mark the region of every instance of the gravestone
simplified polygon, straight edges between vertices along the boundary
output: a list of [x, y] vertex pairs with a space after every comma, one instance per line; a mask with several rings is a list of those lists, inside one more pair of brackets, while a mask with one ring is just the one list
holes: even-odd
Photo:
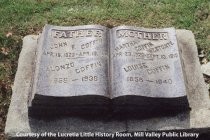
[[90, 114], [94, 115], [99, 114], [103, 115], [108, 114], [113, 110], [114, 116], [122, 114], [124, 116], [130, 113], [137, 114], [142, 117], [147, 112], [153, 116], [156, 113], [171, 113], [178, 112], [189, 109], [186, 94], [185, 77], [182, 66], [177, 43], [175, 28], [153, 29], [141, 28], [129, 26], [119, 26], [112, 29], [98, 25], [90, 25], [67, 27], [46, 25], [41, 36], [40, 36], [37, 48], [37, 55], [36, 62], [32, 79], [32, 89], [29, 96], [29, 114], [47, 116], [66, 114], [76, 114], [85, 115]]
[[46, 120], [41, 120], [28, 116], [28, 102], [29, 94], [32, 85], [31, 80], [33, 76], [33, 72], [35, 55], [35, 51], [37, 46], [37, 42], [38, 36], [32, 35], [26, 36], [23, 40], [23, 47], [19, 59], [18, 67], [13, 88], [13, 93], [9, 110], [7, 118], [5, 131], [6, 135], [10, 138], [16, 138], [18, 139], [21, 134], [31, 133], [35, 133], [39, 134], [43, 132], [52, 132], [56, 133], [69, 132], [103, 132], [112, 133], [119, 132], [148, 131], [164, 131], [168, 130], [175, 131], [181, 131], [185, 130], [188, 131], [193, 130], [200, 133], [208, 133], [210, 130], [210, 111], [208, 91], [203, 79], [197, 54], [197, 48], [195, 43], [194, 36], [191, 31], [185, 30], [176, 30], [179, 50], [181, 50], [180, 57], [182, 60], [183, 64], [182, 68], [186, 75], [186, 82], [187, 96], [191, 110], [190, 112], [182, 112], [173, 116], [159, 116], [147, 118], [139, 119], [122, 120], [106, 119], [87, 119], [75, 117], [63, 117], [52, 120], [44, 121]]

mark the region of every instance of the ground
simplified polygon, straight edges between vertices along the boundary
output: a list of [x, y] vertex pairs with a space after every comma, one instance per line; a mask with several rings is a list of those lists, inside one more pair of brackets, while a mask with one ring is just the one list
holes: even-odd
[[[210, 0], [155, 0], [151, 1], [147, 0], [83, 0], [27, 0], [0, 0], [0, 76], [0, 140], [5, 139], [4, 135], [4, 131], [6, 116], [10, 101], [12, 90], [11, 90], [17, 68], [17, 62], [21, 48], [22, 43], [22, 39], [25, 35], [32, 34], [38, 34], [42, 29], [45, 24], [62, 25], [70, 26], [74, 25], [101, 24], [110, 27], [121, 25], [126, 25], [152, 28], [173, 27], [180, 29], [185, 29], [192, 30], [195, 36], [199, 54], [202, 54], [201, 63], [207, 63], [210, 59]], [[206, 83], [210, 83], [210, 77], [205, 76]]]

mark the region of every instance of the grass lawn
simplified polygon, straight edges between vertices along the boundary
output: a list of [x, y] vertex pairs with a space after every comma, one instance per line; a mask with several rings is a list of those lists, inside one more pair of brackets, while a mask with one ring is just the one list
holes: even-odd
[[171, 27], [182, 29], [182, 28], [192, 30], [195, 35], [199, 52], [203, 52], [204, 56], [203, 62], [210, 60], [210, 0], [129, 0], [61, 0], [36, 0], [0, 0], [0, 139], [5, 139], [3, 134], [6, 117], [11, 95], [11, 88], [17, 67], [18, 56], [20, 52], [22, 43], [22, 39], [25, 35], [32, 34], [36, 34], [41, 31], [42, 27], [46, 24], [61, 25], [76, 25], [99, 24], [111, 27], [119, 25], [127, 25], [152, 28]]

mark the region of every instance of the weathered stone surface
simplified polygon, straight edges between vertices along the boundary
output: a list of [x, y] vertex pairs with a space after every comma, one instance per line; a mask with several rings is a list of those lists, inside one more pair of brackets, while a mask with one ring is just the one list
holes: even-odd
[[210, 107], [209, 104], [210, 102], [207, 89], [201, 72], [200, 65], [197, 53], [197, 48], [195, 43], [194, 36], [192, 32], [188, 30], [176, 30], [177, 34], [178, 44], [181, 50], [181, 57], [183, 60], [183, 65], [186, 76], [186, 84], [188, 91], [188, 95], [187, 95], [190, 106], [192, 110], [188, 112], [183, 113], [176, 116], [168, 117], [158, 117], [149, 119], [141, 120], [143, 121], [135, 120], [129, 120], [128, 122], [129, 126], [128, 127], [130, 131], [145, 130], [162, 130], [181, 129], [204, 128], [210, 128], [210, 120], [208, 116], [210, 115], [210, 110], [209, 112]]
[[44, 29], [38, 46], [37, 55], [37, 66], [35, 70], [33, 87], [32, 94], [35, 94], [52, 97], [66, 97], [88, 95], [98, 95], [102, 96], [109, 97], [108, 90], [108, 55], [107, 29], [106, 27], [98, 25], [70, 26], [68, 27], [60, 26], [56, 26], [46, 25]]
[[47, 120], [49, 121], [39, 120], [28, 117], [27, 101], [31, 83], [30, 84], [31, 78], [32, 70], [34, 59], [35, 50], [37, 42], [37, 36], [26, 36], [23, 40], [23, 46], [22, 51], [20, 55], [18, 69], [16, 74], [11, 103], [8, 114], [7, 119], [5, 131], [6, 134], [11, 137], [16, 137], [16, 132], [46, 132], [44, 131], [53, 132], [72, 132], [70, 131], [79, 132], [84, 131], [93, 132], [97, 131], [106, 132], [138, 131], [151, 130], [165, 130], [186, 129], [201, 128], [209, 131], [210, 125], [210, 110], [208, 92], [203, 79], [198, 59], [197, 50], [195, 42], [194, 37], [191, 31], [183, 30], [177, 30], [177, 37], [179, 46], [181, 50], [181, 56], [183, 60], [184, 65], [184, 69], [186, 76], [187, 81], [186, 84], [188, 92], [187, 95], [192, 111], [188, 113], [183, 113], [176, 116], [166, 117], [160, 117], [137, 120], [117, 120], [92, 120], [92, 121], [85, 119], [69, 117], [63, 118], [59, 118], [55, 120]]
[[30, 36], [26, 36], [23, 40], [23, 43], [22, 50], [19, 57], [18, 65], [18, 69], [16, 73], [14, 84], [13, 89], [12, 87], [13, 92], [11, 100], [12, 100], [9, 108], [9, 112], [7, 116], [7, 120], [6, 125], [5, 132], [9, 134], [10, 135], [15, 135], [15, 133], [19, 131], [26, 132], [30, 132], [31, 130], [29, 124], [28, 111], [27, 102], [28, 98], [28, 94], [30, 90], [31, 84], [31, 78], [33, 65], [35, 57], [35, 51], [36, 49], [38, 36], [36, 35], [28, 35]]
[[201, 67], [202, 72], [207, 75], [210, 76], [210, 62], [206, 63], [208, 64], [203, 64]]
[[67, 27], [59, 26], [46, 25], [38, 42], [36, 67], [34, 71], [32, 93], [29, 100], [30, 104], [29, 114], [46, 115], [46, 113], [53, 114], [60, 114], [64, 113], [75, 114], [87, 114], [94, 113], [101, 114], [109, 111], [110, 102], [113, 102], [113, 112], [121, 113], [125, 115], [129, 110], [133, 113], [138, 113], [141, 117], [145, 112], [145, 107], [150, 112], [156, 110], [156, 112], [172, 112], [180, 110], [185, 110], [189, 109], [186, 93], [185, 81], [179, 54], [175, 29], [174, 28], [154, 29], [140, 28], [128, 26], [119, 26], [113, 29], [109, 29], [103, 26], [96, 25], [74, 26]]
[[108, 111], [110, 106], [109, 91], [109, 75], [108, 77], [109, 69], [109, 40], [107, 35], [109, 31], [107, 27], [98, 25], [68, 26], [69, 27], [46, 25], [43, 30], [38, 43], [36, 65], [34, 73], [32, 92], [29, 101], [29, 114], [46, 116], [47, 113], [51, 115], [78, 114], [102, 114]]
[[23, 47], [19, 59], [19, 63], [14, 85], [13, 90], [13, 94], [11, 103], [9, 108], [9, 112], [7, 118], [5, 132], [8, 136], [15, 137], [17, 132], [47, 132], [45, 131], [54, 132], [68, 132], [72, 131], [77, 132], [85, 131], [88, 132], [92, 131], [93, 132], [97, 131], [102, 132], [125, 131], [125, 121], [118, 121], [96, 120], [91, 120], [76, 118], [74, 117], [62, 118], [55, 120], [50, 120], [46, 121], [33, 119], [28, 117], [28, 94], [30, 90], [30, 84], [32, 72], [32, 69], [34, 61], [35, 49], [37, 44], [37, 40], [38, 36], [30, 35], [23, 38]]
[[200, 64], [199, 62], [197, 49], [193, 33], [191, 31], [185, 30], [177, 30], [177, 35], [179, 46], [181, 50], [183, 62], [184, 63], [183, 66], [185, 71], [186, 77], [186, 84], [188, 91], [188, 98], [191, 109], [209, 108], [209, 97], [208, 90], [205, 84], [201, 70]]
[[111, 80], [112, 89], [111, 96], [116, 97], [126, 95], [134, 95], [146, 97], [161, 98], [173, 98], [186, 96], [186, 90], [183, 75], [182, 68], [179, 56], [179, 51], [177, 43], [176, 33], [174, 28], [152, 29], [141, 28], [126, 26], [119, 26], [111, 30], [112, 32], [113, 43], [110, 48], [111, 73], [112, 71]]
[[189, 105], [186, 97], [187, 91], [185, 85], [185, 81], [180, 58], [178, 44], [176, 36], [176, 32], [174, 28], [152, 29], [132, 27], [133, 26], [119, 26], [112, 29], [111, 30], [110, 64], [111, 78], [111, 95], [114, 106], [114, 110], [119, 113], [126, 114], [138, 114], [142, 116], [151, 112], [153, 116], [157, 116], [156, 114], [163, 112], [173, 112], [179, 110], [187, 110]]

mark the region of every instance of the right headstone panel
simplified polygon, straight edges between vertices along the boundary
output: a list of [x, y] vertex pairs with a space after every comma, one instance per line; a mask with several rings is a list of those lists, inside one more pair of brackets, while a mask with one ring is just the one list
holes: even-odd
[[174, 28], [156, 29], [134, 28], [135, 27], [119, 26], [121, 27], [114, 28], [112, 33], [113, 37], [112, 45], [111, 50], [111, 70], [112, 74], [111, 78], [112, 82], [112, 98], [127, 95], [135, 95], [148, 97], [167, 98], [173, 98], [186, 96], [186, 92], [184, 76], [178, 48], [175, 30]]

